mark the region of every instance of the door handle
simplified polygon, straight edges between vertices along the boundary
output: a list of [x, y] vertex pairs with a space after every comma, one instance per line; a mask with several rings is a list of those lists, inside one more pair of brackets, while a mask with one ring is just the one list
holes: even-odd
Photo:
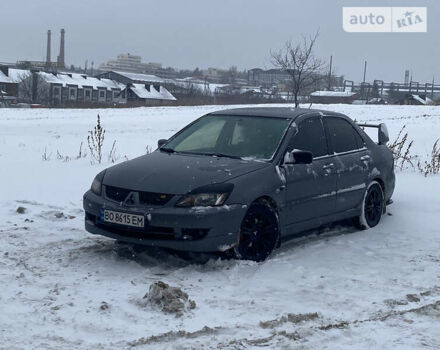
[[331, 169], [335, 166], [334, 165], [333, 163], [330, 163], [323, 166], [324, 171], [325, 170]]
[[360, 160], [362, 161], [366, 161], [370, 160], [371, 157], [369, 155], [365, 155], [361, 157]]

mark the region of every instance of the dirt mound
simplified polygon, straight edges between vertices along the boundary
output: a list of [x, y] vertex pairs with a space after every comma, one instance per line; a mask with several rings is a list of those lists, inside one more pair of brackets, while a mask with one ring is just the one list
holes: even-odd
[[16, 211], [18, 214], [22, 214], [26, 213], [26, 208], [21, 206], [19, 206], [16, 210]]
[[149, 292], [143, 297], [144, 301], [148, 304], [154, 305], [160, 308], [162, 312], [175, 314], [178, 317], [182, 316], [185, 311], [193, 309], [196, 307], [196, 303], [190, 299], [187, 293], [183, 291], [178, 287], [173, 287], [161, 281], [159, 281], [150, 285]]
[[265, 328], [274, 328], [279, 326], [287, 322], [296, 324], [305, 321], [309, 321], [314, 320], [319, 318], [319, 317], [318, 313], [314, 313], [296, 314], [290, 313], [277, 319], [266, 321], [261, 321], [260, 323], [260, 327]]

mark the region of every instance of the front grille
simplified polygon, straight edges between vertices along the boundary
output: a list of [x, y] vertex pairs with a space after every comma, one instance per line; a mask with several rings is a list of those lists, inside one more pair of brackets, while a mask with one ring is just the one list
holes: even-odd
[[159, 193], [139, 191], [134, 191], [117, 187], [111, 186], [105, 186], [105, 191], [107, 199], [108, 198], [119, 202], [123, 202], [131, 192], [138, 193], [139, 197], [139, 204], [152, 205], [162, 206], [169, 202], [174, 196], [170, 194]]
[[111, 186], [106, 186], [105, 188], [106, 196], [110, 199], [120, 202], [123, 202], [127, 197], [131, 191], [129, 190]]
[[95, 225], [117, 235], [139, 239], [168, 240], [174, 240], [175, 238], [174, 232], [173, 228], [161, 227], [156, 227], [150, 226], [147, 231], [128, 227], [117, 227], [119, 226], [105, 224], [101, 222], [97, 222]]

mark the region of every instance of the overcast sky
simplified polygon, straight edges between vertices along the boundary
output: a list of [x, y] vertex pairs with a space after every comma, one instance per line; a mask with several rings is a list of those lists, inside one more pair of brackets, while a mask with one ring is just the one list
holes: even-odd
[[[12, 1], [0, 0], [0, 62], [14, 62], [18, 60], [44, 60], [46, 52], [46, 31], [52, 29], [52, 60], [56, 60], [59, 48], [59, 29], [66, 28], [66, 63], [83, 66], [86, 59], [95, 61], [95, 66], [115, 57], [119, 53], [141, 54], [144, 62], [160, 62], [165, 66], [191, 69], [212, 67], [227, 68], [235, 64], [240, 69], [248, 69], [256, 67], [271, 68], [270, 51], [278, 49], [289, 38], [296, 39], [302, 34], [312, 33], [319, 28], [321, 33], [317, 46], [316, 53], [327, 61], [332, 54], [336, 72], [356, 81], [362, 81], [364, 60], [368, 61], [367, 80], [382, 79], [389, 81], [403, 81], [405, 68], [412, 71], [414, 81], [431, 81], [433, 76], [440, 82], [440, 12], [440, 0], [361, 1], [321, 0], [131, 0], [116, 1], [110, 0], [16, 0]], [[342, 8], [344, 6], [428, 6], [428, 33], [345, 33], [342, 28]]]

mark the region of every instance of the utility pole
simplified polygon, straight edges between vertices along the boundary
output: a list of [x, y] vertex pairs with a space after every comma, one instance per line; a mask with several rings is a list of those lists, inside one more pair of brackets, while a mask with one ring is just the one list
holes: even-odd
[[330, 56], [329, 74], [328, 79], [328, 89], [330, 92], [331, 88], [331, 82], [332, 66], [332, 56]]
[[366, 80], [367, 63], [367, 61], [365, 61], [364, 67], [363, 82], [364, 84]]

